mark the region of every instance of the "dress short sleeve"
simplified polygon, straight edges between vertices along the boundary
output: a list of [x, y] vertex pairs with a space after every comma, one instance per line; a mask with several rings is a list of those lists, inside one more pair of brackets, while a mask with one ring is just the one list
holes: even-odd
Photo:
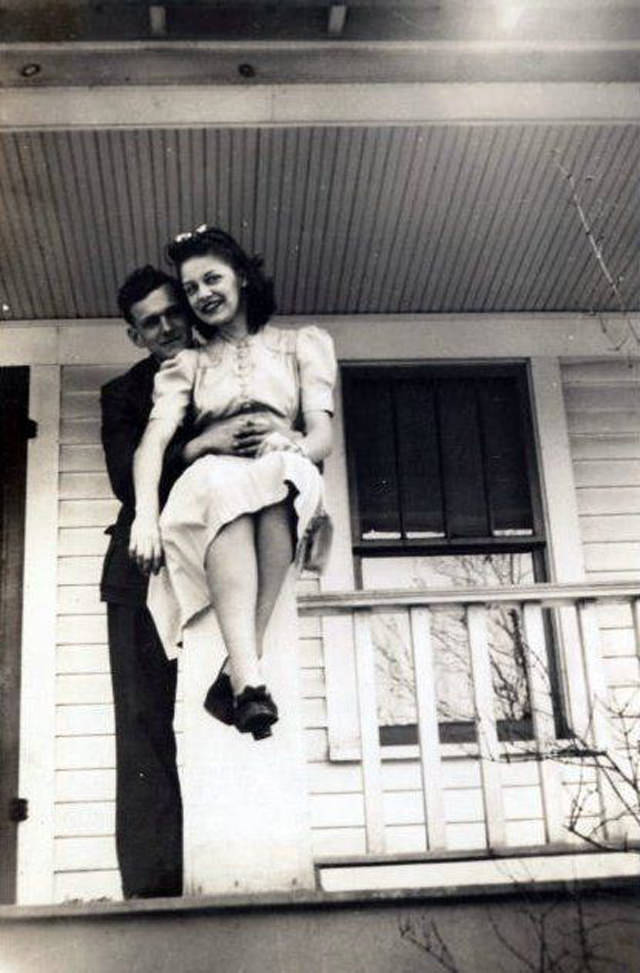
[[154, 377], [153, 404], [149, 419], [150, 422], [155, 419], [172, 420], [176, 427], [180, 425], [191, 400], [196, 373], [197, 363], [197, 350], [187, 349], [181, 352], [171, 359], [164, 361]]
[[300, 377], [301, 397], [301, 412], [320, 410], [333, 414], [334, 409], [333, 390], [335, 385], [337, 368], [332, 337], [324, 330], [315, 326], [309, 326], [300, 329], [297, 333], [296, 352]]

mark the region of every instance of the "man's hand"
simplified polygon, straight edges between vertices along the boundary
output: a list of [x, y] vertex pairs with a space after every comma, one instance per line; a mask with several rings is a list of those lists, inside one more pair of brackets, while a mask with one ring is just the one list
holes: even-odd
[[144, 574], [157, 574], [163, 563], [163, 549], [157, 520], [150, 520], [137, 515], [132, 524], [130, 532], [129, 555], [136, 563]]

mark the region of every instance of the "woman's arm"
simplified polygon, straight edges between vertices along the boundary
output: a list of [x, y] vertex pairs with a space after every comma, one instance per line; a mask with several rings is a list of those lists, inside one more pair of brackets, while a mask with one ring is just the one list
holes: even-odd
[[332, 417], [327, 411], [313, 410], [304, 413], [305, 435], [299, 440], [299, 444], [308, 457], [315, 463], [321, 462], [330, 454], [333, 446]]
[[160, 480], [164, 452], [177, 427], [177, 422], [169, 417], [149, 422], [134, 457], [133, 471], [136, 505], [136, 515], [131, 527], [129, 547], [129, 553], [144, 573], [152, 572], [157, 573], [162, 563], [162, 547], [158, 525], [159, 511], [158, 487]]

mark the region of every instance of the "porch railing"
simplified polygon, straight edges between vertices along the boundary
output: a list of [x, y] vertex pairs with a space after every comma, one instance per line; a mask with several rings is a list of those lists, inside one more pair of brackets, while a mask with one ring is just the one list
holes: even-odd
[[[510, 746], [499, 741], [487, 624], [488, 611], [494, 606], [516, 609], [520, 613], [531, 720], [531, 739], [520, 745], [529, 758], [538, 760], [546, 842], [550, 845], [566, 843], [569, 837], [563, 787], [561, 755], [578, 742], [594, 768], [599, 802], [600, 838], [618, 848], [624, 839], [625, 819], [619, 784], [610, 772], [609, 754], [613, 745], [611, 721], [607, 709], [608, 688], [602, 654], [598, 607], [612, 602], [630, 605], [637, 654], [640, 646], [640, 583], [614, 584], [539, 584], [534, 586], [443, 590], [394, 590], [327, 593], [299, 598], [299, 614], [306, 616], [348, 615], [352, 617], [355, 656], [364, 798], [367, 856], [380, 856], [386, 853], [381, 747], [377, 714], [375, 649], [370, 624], [375, 613], [408, 612], [415, 681], [418, 744], [427, 850], [435, 853], [446, 850], [442, 763], [443, 751], [439, 736], [432, 620], [434, 613], [455, 609], [463, 610], [468, 640], [476, 738], [473, 752], [480, 762], [487, 847], [497, 852], [507, 844], [500, 764]], [[568, 718], [571, 728], [567, 739], [557, 740], [552, 683], [540, 661], [547, 658], [544, 610], [552, 609], [557, 630], [555, 639], [570, 698]]]

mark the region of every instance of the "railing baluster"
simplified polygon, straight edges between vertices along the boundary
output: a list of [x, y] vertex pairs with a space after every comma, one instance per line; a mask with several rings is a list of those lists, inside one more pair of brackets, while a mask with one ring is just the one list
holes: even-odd
[[[610, 753], [612, 748], [611, 729], [607, 715], [608, 693], [601, 652], [599, 627], [596, 601], [579, 601], [577, 607], [581, 639], [581, 643], [590, 714], [590, 725], [588, 729], [595, 750], [601, 753], [606, 763], [606, 754]], [[617, 842], [624, 838], [624, 828], [620, 819], [621, 803], [614, 792], [605, 772], [601, 766], [596, 769], [603, 821], [603, 833], [607, 839]]]
[[539, 604], [528, 603], [523, 606], [523, 614], [525, 641], [524, 647], [534, 734], [541, 755], [540, 768], [540, 780], [544, 812], [546, 836], [548, 842], [558, 842], [565, 838], [562, 782], [560, 764], [545, 754], [555, 741], [555, 724], [542, 609]]
[[371, 853], [384, 853], [386, 847], [383, 808], [382, 775], [377, 709], [374, 650], [371, 635], [371, 611], [366, 609], [354, 611], [354, 627], [356, 674], [358, 693], [359, 720], [361, 741], [367, 851]]
[[499, 758], [499, 747], [494, 709], [494, 695], [491, 674], [486, 619], [486, 609], [484, 605], [467, 605], [466, 615], [469, 638], [473, 688], [484, 802], [487, 839], [490, 849], [506, 844], [506, 839]]
[[435, 672], [431, 634], [431, 612], [425, 608], [410, 609], [411, 636], [415, 679], [418, 727], [427, 849], [442, 849], [446, 847], [446, 842], [440, 750]]

